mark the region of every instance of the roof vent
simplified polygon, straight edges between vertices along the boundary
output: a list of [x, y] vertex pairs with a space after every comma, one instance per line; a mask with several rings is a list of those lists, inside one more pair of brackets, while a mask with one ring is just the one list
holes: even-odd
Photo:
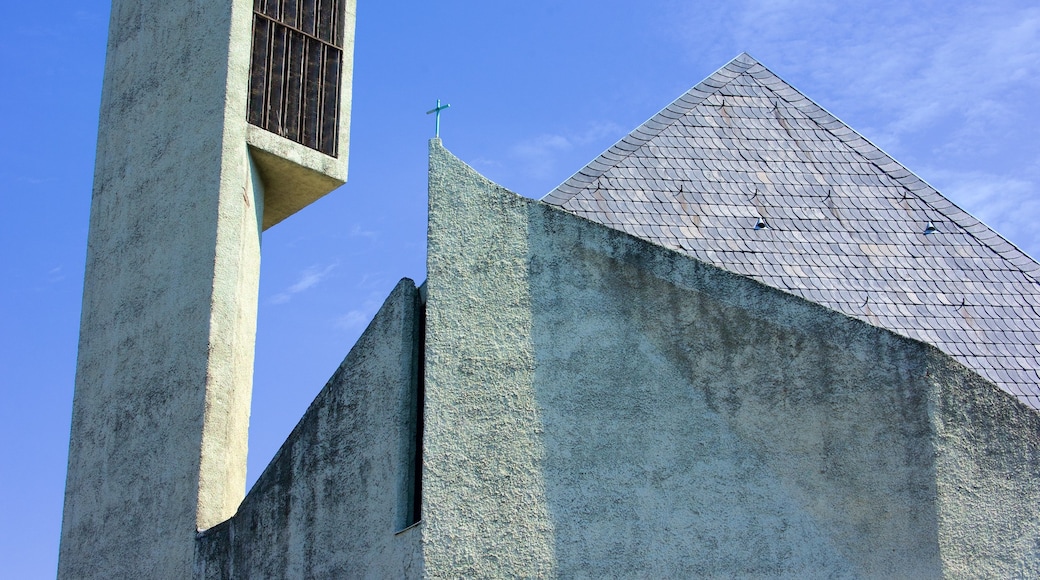
[[923, 233], [926, 235], [934, 233], [938, 231], [936, 227], [933, 223], [932, 221], [929, 221]]
[[754, 229], [756, 230], [765, 229], [769, 227], [764, 218], [760, 217], [759, 217], [755, 225]]

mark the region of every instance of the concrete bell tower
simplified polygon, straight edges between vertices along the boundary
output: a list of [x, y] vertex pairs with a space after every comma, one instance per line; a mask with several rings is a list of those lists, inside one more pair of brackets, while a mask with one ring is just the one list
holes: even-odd
[[233, 516], [245, 492], [247, 434], [254, 354], [261, 233], [346, 181], [355, 0], [227, 0], [180, 2], [149, 0], [113, 0], [100, 116], [59, 567], [60, 578], [185, 578], [192, 574], [196, 533]]

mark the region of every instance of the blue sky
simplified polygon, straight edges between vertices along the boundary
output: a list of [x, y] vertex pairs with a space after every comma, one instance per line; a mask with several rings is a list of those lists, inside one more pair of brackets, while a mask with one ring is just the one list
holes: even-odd
[[[1033, 1], [952, 2], [676, 1], [380, 2], [359, 0], [356, 44], [349, 183], [264, 235], [249, 468], [252, 482], [348, 350], [399, 277], [425, 278], [426, 149], [434, 119], [424, 114], [438, 98], [453, 105], [441, 119], [444, 145], [490, 178], [526, 196], [540, 197], [682, 93], [744, 50], [1034, 257], [1040, 255], [1040, 231], [1035, 226], [1040, 190], [1040, 7]], [[0, 190], [6, 211], [0, 234], [0, 434], [7, 443], [6, 462], [0, 473], [0, 568], [8, 578], [53, 578], [57, 555], [97, 118], [108, 15], [107, 1], [27, 3], [0, 39], [5, 137], [0, 144]]]

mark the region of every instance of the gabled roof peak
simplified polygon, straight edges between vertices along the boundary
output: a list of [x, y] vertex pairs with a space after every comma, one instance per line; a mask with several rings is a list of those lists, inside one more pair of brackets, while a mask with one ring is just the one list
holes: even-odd
[[741, 53], [623, 138], [543, 198], [545, 202], [747, 276], [913, 338], [932, 343], [1036, 408], [1040, 403], [1040, 284], [1040, 264], [950, 201], [894, 159], [746, 53]]

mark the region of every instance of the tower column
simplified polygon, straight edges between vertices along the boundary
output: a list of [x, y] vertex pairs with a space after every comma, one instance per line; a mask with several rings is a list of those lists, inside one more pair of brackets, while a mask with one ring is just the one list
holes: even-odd
[[[289, 68], [289, 57], [260, 59], [270, 70], [258, 70], [252, 49], [258, 17], [252, 0], [173, 2], [154, 0], [113, 0], [100, 115], [59, 567], [60, 578], [186, 578], [192, 573], [196, 533], [233, 516], [245, 492], [247, 440], [255, 339], [261, 231], [345, 182], [354, 2], [331, 3], [340, 15], [339, 25], [324, 32], [347, 48], [337, 61], [325, 56], [325, 78], [340, 67], [334, 96], [340, 116], [326, 116], [325, 141], [309, 146], [281, 125], [251, 126], [251, 76], [281, 74], [287, 79], [273, 84], [288, 87], [301, 67]], [[269, 106], [270, 111], [292, 109], [284, 100]], [[302, 0], [313, 11], [318, 2]]]
[[99, 128], [59, 570], [59, 577], [182, 577], [192, 566], [195, 532], [233, 514], [244, 493], [246, 448], [256, 316], [263, 191], [251, 173], [245, 137], [246, 76], [235, 71], [248, 67], [248, 48], [233, 50], [232, 35], [248, 35], [252, 2], [169, 3], [151, 0], [113, 1]]

